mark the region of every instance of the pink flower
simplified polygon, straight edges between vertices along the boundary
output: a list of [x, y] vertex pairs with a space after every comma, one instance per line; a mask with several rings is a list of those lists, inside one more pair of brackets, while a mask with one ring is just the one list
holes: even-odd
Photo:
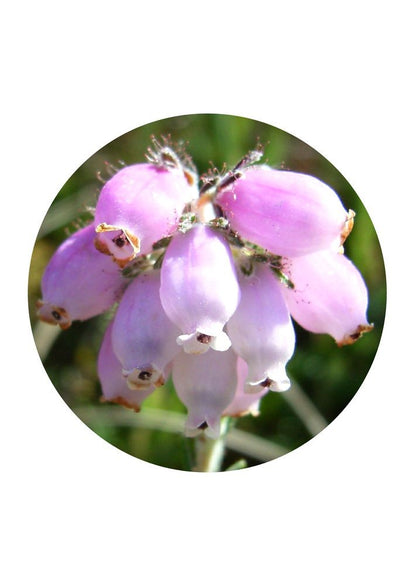
[[217, 194], [216, 202], [223, 210], [232, 228], [241, 237], [266, 249], [274, 254], [291, 257], [308, 254], [321, 249], [325, 249], [334, 244], [341, 245], [346, 236], [346, 232], [351, 226], [349, 222], [351, 217], [344, 208], [337, 194], [328, 186], [315, 177], [295, 172], [272, 169], [266, 166], [252, 166], [242, 171], [243, 175]]
[[176, 229], [185, 204], [197, 196], [195, 186], [188, 183], [187, 177], [181, 167], [168, 168], [151, 164], [144, 163], [129, 166], [120, 170], [103, 186], [97, 202], [94, 225], [97, 233], [96, 245], [99, 250], [114, 257], [116, 262], [123, 267], [138, 254], [149, 254], [152, 250], [152, 245], [157, 241], [172, 234]]
[[62, 243], [53, 255], [46, 268], [41, 283], [42, 299], [37, 303], [39, 319], [48, 323], [57, 324], [63, 329], [68, 328], [74, 320], [85, 320], [102, 313], [110, 308], [120, 297], [126, 285], [126, 281], [122, 276], [118, 266], [112, 262], [110, 258], [99, 253], [94, 246], [95, 231], [92, 224], [74, 233]]
[[168, 318], [162, 308], [159, 295], [160, 281], [160, 270], [151, 270], [136, 277], [126, 290], [121, 301], [115, 316], [112, 334], [112, 342], [115, 354], [121, 363], [123, 375], [126, 377], [128, 386], [133, 389], [146, 389], [151, 385], [160, 385], [164, 383], [168, 373], [169, 364], [180, 350], [176, 342], [179, 332], [177, 328]]
[[188, 410], [188, 415], [185, 432], [189, 436], [195, 436], [204, 430], [209, 437], [219, 437], [221, 417], [223, 412], [232, 402], [236, 389], [237, 381], [236, 354], [230, 349], [222, 352], [212, 351], [197, 355], [193, 355], [182, 352], [173, 361], [172, 377], [177, 394]]
[[231, 340], [234, 351], [248, 364], [248, 372], [246, 384], [246, 392], [256, 392], [263, 386], [275, 391], [286, 391], [291, 385], [286, 373], [285, 367], [293, 353], [295, 345], [295, 334], [288, 310], [282, 294], [280, 283], [267, 265], [258, 263], [250, 275], [241, 274], [239, 279], [241, 292], [241, 300], [236, 311], [227, 323], [227, 330]]
[[111, 341], [113, 323], [111, 321], [105, 332], [99, 353], [97, 363], [97, 372], [101, 385], [103, 402], [111, 402], [119, 404], [139, 412], [143, 402], [155, 389], [155, 385], [149, 385], [146, 390], [139, 391], [130, 389], [126, 383], [126, 379], [122, 373], [122, 367], [114, 352]]
[[214, 232], [209, 226], [197, 224], [184, 234], [178, 232], [168, 246], [161, 270], [161, 286], [160, 293], [162, 305], [168, 317], [180, 329], [182, 334], [178, 336], [177, 341], [189, 353], [202, 353], [211, 348], [218, 351], [225, 351], [230, 347], [231, 343], [223, 328], [238, 305], [240, 294], [235, 267], [229, 245], [222, 236]]
[[288, 260], [284, 270], [294, 285], [294, 288], [282, 287], [282, 291], [293, 318], [304, 328], [315, 333], [325, 333], [331, 335], [340, 346], [353, 343], [363, 333], [371, 330], [373, 326], [368, 323], [366, 315], [368, 299], [367, 289], [361, 274], [351, 261], [342, 254], [329, 249], [301, 257]]

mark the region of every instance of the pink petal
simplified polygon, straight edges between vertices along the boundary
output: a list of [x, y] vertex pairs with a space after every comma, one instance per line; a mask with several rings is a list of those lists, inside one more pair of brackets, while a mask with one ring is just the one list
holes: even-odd
[[285, 391], [291, 386], [285, 370], [286, 364], [292, 355], [295, 347], [295, 336], [293, 327], [287, 307], [281, 291], [280, 283], [267, 265], [257, 263], [252, 274], [248, 276], [241, 274], [240, 278], [241, 300], [236, 311], [227, 324], [227, 330], [232, 342], [232, 348], [248, 363], [248, 371], [246, 391], [257, 391], [261, 384], [275, 391]]
[[252, 166], [245, 170], [243, 176], [217, 195], [216, 203], [222, 207], [232, 227], [241, 237], [266, 249], [275, 254], [292, 257], [306, 254], [329, 247], [335, 240], [340, 245], [345, 238], [346, 222], [351, 221], [338, 196], [331, 188], [313, 176], [282, 170], [275, 170], [265, 166]]
[[73, 320], [84, 320], [102, 313], [110, 308], [120, 297], [126, 285], [126, 281], [122, 276], [119, 268], [110, 258], [99, 253], [94, 246], [95, 231], [93, 225], [89, 225], [73, 234], [63, 242], [55, 252], [47, 266], [41, 282], [42, 300], [38, 302], [38, 315], [41, 320], [54, 324], [58, 324], [64, 329], [70, 326]]
[[151, 164], [143, 163], [125, 167], [115, 174], [102, 188], [96, 207], [95, 218], [95, 227], [98, 234], [96, 245], [100, 251], [114, 256], [119, 265], [123, 266], [138, 254], [147, 254], [151, 252], [153, 243], [173, 233], [177, 226], [185, 204], [197, 196], [195, 186], [190, 186], [183, 172], [179, 169], [168, 169]]
[[148, 388], [142, 391], [132, 390], [127, 386], [125, 377], [122, 374], [122, 367], [114, 353], [111, 342], [112, 328], [113, 324], [111, 321], [106, 330], [102, 343], [98, 357], [97, 365], [98, 375], [101, 385], [103, 396], [103, 401], [117, 403], [139, 412], [143, 402], [155, 389], [154, 385], [146, 387]]
[[197, 224], [184, 234], [177, 233], [167, 248], [161, 271], [161, 286], [160, 293], [162, 305], [170, 320], [178, 326], [182, 333], [177, 340], [188, 353], [199, 353], [207, 351], [210, 347], [218, 351], [226, 351], [230, 345], [227, 334], [223, 331], [224, 326], [237, 307], [240, 293], [234, 264], [230, 249], [226, 241], [206, 225]]
[[342, 254], [328, 250], [289, 260], [284, 272], [289, 276], [294, 286], [294, 290], [282, 287], [289, 309], [294, 319], [304, 328], [315, 333], [323, 333], [331, 335], [339, 345], [351, 344], [365, 332], [372, 329], [367, 320], [366, 314], [368, 301], [367, 289], [361, 274], [351, 261]]
[[115, 315], [112, 336], [112, 342], [115, 353], [122, 365], [123, 371], [129, 385], [132, 389], [163, 384], [167, 375], [166, 369], [169, 363], [180, 350], [176, 342], [179, 331], [167, 317], [162, 308], [159, 295], [160, 279], [160, 270], [151, 270], [136, 277], [125, 292]]
[[220, 430], [220, 421], [223, 412], [232, 401], [236, 389], [237, 379], [236, 363], [237, 357], [231, 349], [224, 352], [213, 351], [197, 355], [193, 355], [182, 352], [173, 360], [172, 378], [177, 394], [188, 410], [188, 416], [186, 426], [186, 434], [193, 437], [206, 427], [206, 434], [211, 437], [218, 437]]

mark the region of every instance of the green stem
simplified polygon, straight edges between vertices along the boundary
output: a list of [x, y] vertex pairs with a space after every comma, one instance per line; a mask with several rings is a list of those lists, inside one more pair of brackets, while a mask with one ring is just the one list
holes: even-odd
[[192, 471], [203, 472], [214, 472], [221, 471], [221, 467], [225, 451], [225, 443], [227, 434], [229, 427], [229, 418], [223, 418], [221, 425], [221, 429], [219, 437], [215, 439], [208, 437], [203, 433], [195, 438], [195, 442], [196, 460], [196, 464]]

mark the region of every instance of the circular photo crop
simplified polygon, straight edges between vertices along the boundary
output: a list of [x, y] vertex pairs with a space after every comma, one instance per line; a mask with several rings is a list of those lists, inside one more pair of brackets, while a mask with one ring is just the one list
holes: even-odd
[[136, 129], [114, 140], [89, 158], [64, 184], [44, 218], [33, 250], [29, 278], [29, 310], [34, 339], [47, 375], [66, 404], [97, 435], [129, 455], [166, 468], [198, 472], [229, 471], [255, 466], [277, 458], [301, 446], [327, 426], [341, 413], [360, 387], [375, 357], [383, 327], [386, 299], [386, 284], [383, 260], [376, 232], [364, 205], [342, 174], [314, 149], [288, 133], [258, 121], [226, 115], [200, 114], [163, 119]]

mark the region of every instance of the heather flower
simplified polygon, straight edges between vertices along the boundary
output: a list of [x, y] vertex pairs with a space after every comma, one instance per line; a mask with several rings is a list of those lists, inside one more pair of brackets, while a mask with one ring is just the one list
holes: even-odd
[[102, 313], [107, 310], [120, 298], [126, 284], [117, 265], [112, 262], [110, 258], [99, 253], [94, 246], [95, 231], [93, 224], [76, 231], [60, 245], [51, 258], [44, 272], [41, 283], [42, 300], [37, 301], [38, 315], [41, 320], [53, 324], [57, 324], [63, 329], [68, 328], [74, 320], [85, 320]]
[[246, 381], [246, 392], [256, 392], [263, 386], [275, 391], [285, 391], [291, 386], [285, 370], [286, 364], [292, 355], [295, 347], [295, 334], [288, 310], [281, 289], [278, 279], [266, 264], [257, 263], [252, 269], [250, 274], [241, 273], [239, 278], [241, 293], [241, 299], [237, 309], [226, 325], [234, 350], [248, 364], [248, 373]]
[[104, 185], [99, 196], [95, 212], [95, 227], [97, 234], [96, 245], [99, 250], [112, 256], [117, 263], [122, 267], [139, 254], [149, 254], [155, 242], [172, 234], [176, 229], [186, 203], [197, 196], [194, 180], [190, 173], [186, 173], [178, 160], [176, 165], [165, 165], [162, 160], [159, 165], [147, 163], [131, 165], [121, 169]]
[[237, 382], [236, 354], [230, 349], [222, 352], [211, 351], [196, 355], [192, 355], [185, 352], [180, 353], [173, 362], [172, 378], [177, 394], [188, 410], [188, 415], [185, 431], [188, 436], [195, 436], [205, 429], [208, 437], [218, 437], [220, 430], [221, 418], [225, 409], [231, 404], [236, 390]]
[[168, 317], [182, 331], [177, 340], [187, 353], [202, 353], [211, 348], [218, 351], [225, 351], [230, 347], [231, 343], [223, 328], [237, 307], [240, 295], [236, 272], [230, 248], [226, 240], [207, 225], [197, 223], [186, 232], [176, 234], [169, 245], [165, 254], [161, 271], [161, 283], [160, 294], [162, 305]]
[[304, 328], [314, 333], [323, 333], [331, 335], [340, 346], [350, 344], [357, 340], [363, 333], [372, 329], [372, 325], [368, 323], [366, 315], [368, 299], [367, 289], [361, 274], [351, 261], [341, 253], [330, 250], [325, 250], [316, 253], [288, 260], [284, 269], [294, 286], [290, 288], [283, 286], [282, 291], [293, 318]]
[[103, 187], [98, 199], [93, 224], [73, 234], [56, 250], [42, 278], [42, 300], [37, 303], [40, 319], [67, 328], [73, 320], [94, 317], [119, 303], [103, 337], [97, 364], [103, 400], [118, 403], [138, 411], [146, 398], [171, 377], [178, 396], [187, 410], [185, 432], [190, 438], [203, 434], [214, 440], [221, 435], [221, 419], [259, 413], [261, 400], [269, 391], [282, 392], [291, 389], [287, 368], [295, 349], [295, 332], [292, 319], [310, 332], [330, 334], [339, 346], [352, 343], [372, 328], [367, 319], [368, 292], [360, 272], [343, 254], [343, 244], [353, 227], [354, 212], [345, 209], [336, 192], [315, 177], [256, 164], [262, 153], [252, 150], [232, 170], [222, 175], [206, 175], [198, 194], [192, 163], [176, 155], [168, 145], [158, 145], [154, 153], [149, 149], [148, 162], [121, 168]]
[[345, 210], [337, 194], [328, 186], [313, 176], [284, 170], [276, 170], [263, 165], [255, 165], [237, 173], [231, 184], [219, 191], [216, 202], [222, 209], [230, 223], [231, 228], [241, 237], [262, 247], [274, 254], [290, 257], [296, 257], [335, 245], [340, 246], [351, 228], [352, 215]]
[[102, 401], [116, 403], [139, 412], [143, 402], [155, 389], [155, 385], [149, 385], [146, 390], [138, 391], [129, 388], [122, 373], [122, 366], [114, 352], [111, 339], [112, 335], [113, 322], [110, 322], [105, 332], [98, 356], [97, 365], [97, 373], [100, 381], [102, 393]]
[[176, 342], [179, 332], [177, 328], [168, 318], [162, 308], [159, 295], [160, 281], [160, 270], [151, 270], [138, 276], [131, 282], [123, 296], [115, 316], [112, 334], [112, 342], [115, 353], [122, 365], [122, 371], [127, 380], [128, 386], [133, 389], [146, 389], [151, 385], [163, 385], [168, 373], [167, 367], [180, 349]]

